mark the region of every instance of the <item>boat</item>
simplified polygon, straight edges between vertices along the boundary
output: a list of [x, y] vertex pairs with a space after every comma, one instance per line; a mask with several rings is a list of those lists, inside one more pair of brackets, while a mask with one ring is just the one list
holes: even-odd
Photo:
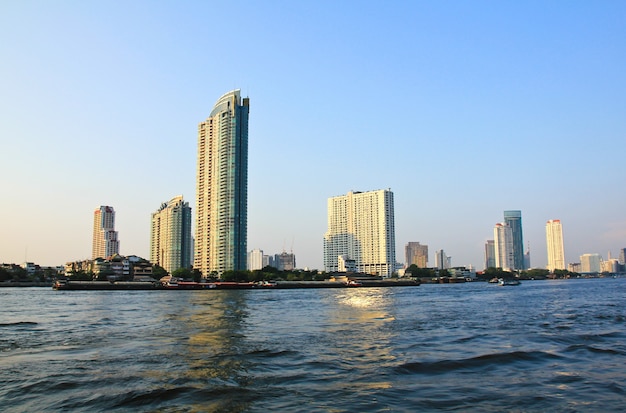
[[507, 280], [500, 278], [498, 281], [498, 285], [501, 286], [516, 286], [521, 284], [522, 283], [518, 280]]

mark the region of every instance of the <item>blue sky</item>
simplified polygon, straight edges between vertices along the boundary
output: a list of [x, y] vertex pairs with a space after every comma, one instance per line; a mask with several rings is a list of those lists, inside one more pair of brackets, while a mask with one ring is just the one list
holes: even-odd
[[582, 253], [615, 254], [626, 245], [626, 194], [622, 182], [626, 175], [626, 3], [619, 1], [443, 1], [303, 1], [213, 2], [195, 1], [21, 1], [0, 3], [0, 185], [0, 262], [32, 261], [45, 266], [90, 258], [93, 210], [103, 204], [115, 207], [122, 254], [149, 257], [150, 216], [162, 203], [181, 193], [194, 208], [197, 129], [222, 94], [237, 87], [250, 98], [248, 246], [271, 254], [294, 250], [298, 266], [322, 269], [327, 198], [349, 192], [391, 188], [395, 196], [397, 261], [404, 262], [404, 245], [411, 240], [429, 245], [431, 266], [437, 249], [444, 249], [455, 265], [472, 264], [482, 270], [484, 244], [507, 209], [522, 209], [525, 244], [530, 245], [532, 266], [546, 266], [545, 224], [548, 219], [562, 219], [567, 262], [576, 262]]

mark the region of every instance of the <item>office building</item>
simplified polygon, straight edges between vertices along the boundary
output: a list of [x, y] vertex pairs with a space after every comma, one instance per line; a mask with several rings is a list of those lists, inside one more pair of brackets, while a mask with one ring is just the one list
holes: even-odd
[[418, 268], [428, 268], [428, 245], [422, 245], [418, 242], [408, 242], [405, 247], [405, 267], [409, 268], [408, 267], [415, 264]]
[[597, 273], [601, 272], [601, 265], [602, 259], [600, 254], [584, 254], [580, 256], [580, 263], [581, 267], [580, 269], [582, 273]]
[[547, 253], [548, 261], [547, 269], [552, 272], [557, 269], [562, 270], [566, 269], [564, 251], [562, 227], [560, 220], [548, 220], [546, 226]]
[[451, 262], [452, 257], [449, 257], [445, 254], [444, 250], [439, 250], [435, 252], [436, 264], [436, 268], [440, 270], [445, 269], [449, 269], [452, 267]]
[[157, 211], [152, 213], [151, 222], [150, 253], [150, 260], [152, 264], [158, 265], [165, 269], [170, 274], [180, 268], [192, 268], [192, 226], [191, 209], [188, 204], [181, 195], [173, 198], [168, 203], [163, 203]]
[[324, 265], [327, 272], [339, 272], [339, 256], [343, 256], [343, 260], [354, 260], [355, 266], [358, 272], [387, 277], [392, 276], [396, 265], [394, 207], [393, 193], [389, 190], [379, 190], [366, 192], [349, 192], [345, 195], [334, 197], [328, 199], [328, 230], [324, 236]]
[[496, 264], [495, 245], [494, 240], [487, 240], [485, 244], [485, 269], [492, 268], [496, 268]]
[[119, 253], [119, 246], [118, 233], [115, 229], [115, 212], [113, 207], [109, 206], [101, 206], [94, 211], [93, 228], [92, 255], [92, 259], [101, 258], [106, 258]]
[[517, 270], [525, 270], [524, 249], [522, 227], [522, 215], [520, 210], [509, 210], [504, 212], [504, 223], [508, 225], [511, 229], [513, 246], [513, 266], [510, 268]]
[[625, 265], [626, 263], [626, 248], [621, 248], [619, 251], [619, 256], [618, 260], [621, 265]]
[[504, 223], [497, 223], [494, 228], [494, 241], [495, 263], [496, 268], [501, 268], [506, 271], [514, 270], [514, 257], [513, 236], [511, 227]]
[[279, 254], [275, 254], [273, 262], [276, 268], [280, 271], [293, 271], [296, 267], [295, 254], [283, 251], [283, 252]]
[[257, 270], [261, 270], [264, 266], [264, 259], [263, 251], [259, 249], [254, 249], [248, 253], [247, 264], [247, 269], [251, 271]]
[[247, 199], [249, 99], [240, 97], [240, 90], [233, 90], [219, 98], [208, 118], [198, 126], [198, 149], [196, 195], [196, 227], [194, 265], [204, 276], [219, 275], [228, 270], [245, 270], [247, 266]]

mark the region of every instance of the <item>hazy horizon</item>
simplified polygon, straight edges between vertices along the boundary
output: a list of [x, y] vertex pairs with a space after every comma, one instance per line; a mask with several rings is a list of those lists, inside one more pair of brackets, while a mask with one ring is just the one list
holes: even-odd
[[552, 218], [562, 220], [566, 263], [576, 262], [583, 253], [614, 254], [626, 246], [625, 192], [618, 182], [625, 177], [626, 114], [626, 2], [495, 2], [262, 2], [246, 4], [186, 2], [48, 2], [27, 0], [0, 4], [1, 61], [0, 188], [3, 198], [0, 220], [0, 262], [58, 265], [91, 257], [93, 211], [101, 205], [114, 206], [121, 254], [149, 258], [150, 216], [162, 203], [182, 194], [195, 213], [197, 129], [221, 95], [236, 88], [250, 98], [248, 210], [248, 250], [261, 249], [269, 255], [292, 250], [298, 267], [323, 270], [323, 236], [327, 228], [327, 199], [350, 191], [393, 190], [395, 204], [396, 260], [404, 263], [404, 246], [411, 241], [429, 245], [429, 265], [434, 267], [434, 252], [443, 248], [454, 266], [471, 265], [482, 270], [485, 240], [493, 239], [493, 225], [503, 221], [503, 210], [522, 210], [524, 248], [530, 247], [532, 268], [547, 266], [545, 223]]

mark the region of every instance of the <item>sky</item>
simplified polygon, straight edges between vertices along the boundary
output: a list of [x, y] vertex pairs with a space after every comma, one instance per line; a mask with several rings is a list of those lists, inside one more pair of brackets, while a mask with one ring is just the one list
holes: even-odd
[[91, 258], [93, 211], [101, 205], [114, 206], [121, 253], [149, 258], [150, 218], [163, 202], [182, 194], [194, 210], [198, 123], [206, 119], [220, 95], [236, 88], [250, 98], [249, 145], [248, 250], [259, 248], [266, 254], [294, 252], [298, 268], [323, 269], [323, 236], [327, 228], [327, 198], [348, 193], [390, 188], [395, 195], [396, 260], [404, 262], [404, 247], [409, 240], [428, 245], [432, 267], [436, 250], [443, 249], [455, 266], [470, 265], [483, 269], [484, 246], [506, 210], [522, 210], [524, 245], [530, 248], [532, 267], [546, 267], [545, 223], [550, 219], [562, 220], [566, 262], [577, 262], [583, 253], [614, 254], [626, 246], [626, 163], [626, 2], [620, 1], [311, 1], [112, 1], [20, 0], [0, 3], [0, 262], [51, 265]]

